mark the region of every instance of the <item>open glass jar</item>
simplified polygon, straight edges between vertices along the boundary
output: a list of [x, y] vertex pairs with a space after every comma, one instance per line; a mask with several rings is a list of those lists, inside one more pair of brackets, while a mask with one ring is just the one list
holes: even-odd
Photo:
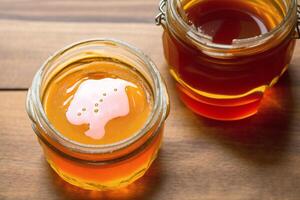
[[[36, 134], [48, 162], [61, 178], [74, 185], [91, 190], [106, 190], [125, 186], [144, 175], [157, 155], [162, 139], [164, 123], [169, 111], [169, 100], [166, 87], [156, 67], [151, 60], [140, 51], [122, 42], [110, 39], [96, 39], [77, 43], [61, 50], [48, 59], [38, 71], [33, 80], [32, 85], [28, 92], [26, 108], [29, 116], [33, 123], [32, 127]], [[89, 135], [87, 129], [91, 130], [92, 122], [84, 121], [78, 129], [79, 123], [72, 125], [66, 113], [70, 111], [70, 106], [78, 96], [76, 92], [68, 97], [68, 101], [62, 105], [55, 105], [63, 97], [72, 90], [80, 90], [85, 83], [94, 83], [91, 88], [83, 88], [83, 92], [90, 91], [90, 95], [99, 95], [93, 92], [104, 84], [103, 76], [109, 74], [110, 78], [105, 78], [106, 82], [110, 80], [108, 87], [112, 85], [122, 75], [125, 80], [132, 80], [131, 76], [142, 82], [137, 84], [145, 84], [149, 92], [147, 98], [151, 100], [151, 106], [145, 120], [137, 130], [122, 138], [123, 132], [129, 130], [133, 130], [139, 119], [127, 118], [132, 114], [132, 106], [126, 113], [111, 116], [111, 112], [118, 112], [126, 105], [121, 102], [124, 94], [131, 107], [132, 102], [129, 98], [136, 98], [128, 94], [138, 87], [126, 88], [126, 93], [119, 93], [116, 99], [116, 95], [122, 89], [115, 87], [111, 92], [101, 93], [100, 101], [95, 104], [96, 108], [88, 116], [96, 116], [96, 125], [100, 123], [101, 117], [97, 119], [99, 113], [107, 111], [101, 118], [110, 117], [105, 125], [105, 132], [114, 125], [116, 134], [112, 132], [110, 136], [106, 136], [99, 140], [98, 129], [94, 130], [95, 135]], [[89, 82], [85, 76], [82, 81], [77, 78], [78, 72], [87, 73], [93, 80]], [[77, 117], [83, 117], [90, 107], [84, 107]], [[68, 87], [66, 80], [72, 80], [76, 80], [72, 87]], [[143, 110], [139, 110], [135, 117], [143, 118], [142, 114]], [[74, 131], [83, 129], [82, 133]], [[53, 105], [49, 110], [48, 105]], [[70, 131], [65, 127], [71, 127]], [[51, 98], [52, 94], [56, 98]], [[134, 101], [134, 105], [139, 103]], [[69, 136], [64, 131], [69, 132]], [[143, 92], [138, 90], [139, 94]], [[86, 136], [93, 136], [92, 138]]]
[[[297, 16], [297, 0], [268, 0], [262, 1], [252, 0], [162, 0], [159, 7], [160, 13], [156, 18], [156, 24], [164, 26], [163, 40], [164, 54], [170, 69], [171, 74], [177, 82], [178, 91], [183, 102], [194, 112], [206, 117], [219, 120], [236, 120], [248, 117], [256, 113], [266, 90], [277, 82], [279, 78], [287, 69], [292, 57], [295, 45], [295, 39], [299, 37], [299, 20]], [[234, 38], [228, 42], [227, 37], [235, 33], [250, 37]], [[257, 29], [262, 33], [251, 36], [251, 32]], [[207, 24], [205, 20], [212, 22]], [[231, 10], [234, 14], [227, 12]], [[298, 16], [300, 11], [298, 7]]]

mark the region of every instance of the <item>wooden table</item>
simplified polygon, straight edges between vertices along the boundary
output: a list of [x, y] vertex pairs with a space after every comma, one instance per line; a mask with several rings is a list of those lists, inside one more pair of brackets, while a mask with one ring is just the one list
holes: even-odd
[[[139, 0], [81, 1], [77, 0], [63, 1], [56, 0], [48, 1], [20, 0], [16, 1], [0, 0], [0, 7], [0, 199], [34, 200], [51, 199], [144, 199], [166, 200], [177, 199], [183, 200], [214, 199], [276, 199], [280, 200], [291, 199], [300, 199], [300, 60], [300, 43], [298, 42], [292, 63], [288, 71], [274, 88], [268, 92], [257, 115], [242, 121], [226, 123], [213, 121], [198, 117], [191, 112], [179, 101], [163, 57], [161, 39], [162, 29], [154, 25], [154, 17], [157, 12], [157, 0]], [[35, 72], [49, 55], [68, 44], [80, 40], [95, 37], [111, 37], [126, 41], [141, 49], [154, 60], [166, 80], [171, 95], [172, 110], [167, 122], [163, 146], [158, 158], [149, 171], [143, 178], [126, 188], [117, 191], [105, 192], [94, 192], [81, 190], [62, 181], [47, 165], [31, 128], [31, 124], [25, 111], [25, 97]]]

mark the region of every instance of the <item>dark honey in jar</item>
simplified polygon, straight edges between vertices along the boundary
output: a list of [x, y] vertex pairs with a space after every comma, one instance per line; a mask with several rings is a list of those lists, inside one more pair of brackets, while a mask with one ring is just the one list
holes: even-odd
[[166, 9], [163, 38], [164, 54], [170, 69], [171, 75], [175, 78], [181, 99], [190, 109], [198, 114], [211, 118], [221, 120], [236, 120], [248, 117], [256, 113], [265, 91], [271, 86], [276, 83], [279, 78], [286, 70], [291, 60], [295, 44], [295, 27], [297, 19], [297, 6], [296, 1], [274, 1], [270, 0], [264, 1], [238, 0], [201, 0], [179, 1], [171, 0], [166, 4]]

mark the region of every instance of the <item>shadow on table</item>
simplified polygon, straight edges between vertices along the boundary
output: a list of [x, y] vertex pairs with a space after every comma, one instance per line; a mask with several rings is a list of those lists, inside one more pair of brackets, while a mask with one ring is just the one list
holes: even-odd
[[294, 103], [293, 94], [291, 90], [291, 77], [287, 72], [274, 87], [268, 91], [267, 91], [263, 100], [259, 111], [256, 115], [244, 120], [229, 122], [224, 122], [206, 119], [201, 117], [199, 117], [201, 125], [211, 129], [212, 131], [206, 135], [215, 139], [225, 147], [230, 150], [235, 154], [257, 165], [270, 165], [277, 164], [283, 160], [289, 145], [289, 141], [290, 133], [289, 134], [290, 122], [292, 121], [294, 113], [292, 112], [294, 108]]
[[143, 177], [126, 187], [117, 190], [107, 191], [99, 192], [101, 191], [93, 191], [81, 189], [66, 182], [57, 175], [45, 161], [45, 163], [48, 167], [49, 174], [49, 178], [52, 179], [54, 190], [62, 199], [79, 200], [109, 199], [110, 200], [123, 200], [144, 199], [142, 200], [152, 199], [156, 192], [158, 192], [160, 186], [162, 182], [161, 174], [160, 176], [161, 168], [161, 163], [159, 157], [153, 162], [150, 168]]

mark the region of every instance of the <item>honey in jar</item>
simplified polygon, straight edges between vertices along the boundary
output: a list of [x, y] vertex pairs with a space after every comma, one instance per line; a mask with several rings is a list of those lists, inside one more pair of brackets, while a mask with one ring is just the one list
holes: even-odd
[[279, 78], [286, 70], [291, 60], [295, 44], [295, 32], [297, 4], [295, 0], [285, 1], [275, 1], [269, 0], [265, 1], [245, 0], [184, 0], [180, 1], [172, 0], [165, 3], [166, 11], [160, 17], [165, 29], [163, 37], [164, 54], [170, 69], [171, 75], [175, 78], [181, 99], [192, 111], [203, 116], [219, 120], [236, 120], [248, 117], [256, 113], [265, 91], [277, 82]]
[[143, 176], [155, 158], [161, 144], [164, 122], [168, 112], [168, 98], [165, 86], [157, 70], [152, 62], [139, 51], [121, 42], [108, 39], [104, 40], [91, 40], [78, 43], [61, 51], [47, 61], [45, 65], [38, 71], [28, 94], [27, 105], [28, 113], [33, 122], [33, 127], [43, 149], [48, 162], [61, 178], [74, 185], [91, 190], [105, 190], [123, 187]]
[[[43, 105], [47, 116], [51, 124], [66, 137], [77, 142], [87, 144], [110, 144], [118, 142], [130, 137], [144, 126], [150, 114], [153, 104], [151, 90], [144, 80], [134, 71], [120, 64], [104, 61], [95, 61], [76, 68], [76, 72], [70, 71], [67, 69], [60, 72], [49, 84], [43, 98]], [[72, 64], [77, 66], [77, 63]]]

